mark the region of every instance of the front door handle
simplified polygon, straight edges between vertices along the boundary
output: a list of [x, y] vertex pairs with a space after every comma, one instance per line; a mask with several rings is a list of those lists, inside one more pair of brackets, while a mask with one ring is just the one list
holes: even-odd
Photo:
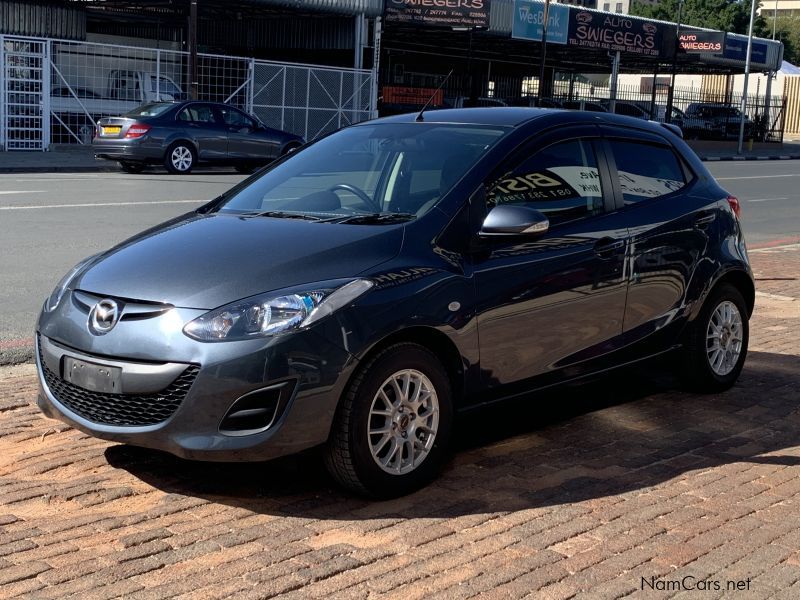
[[625, 246], [625, 241], [607, 237], [605, 237], [597, 241], [594, 246], [594, 251], [598, 256], [607, 257]]

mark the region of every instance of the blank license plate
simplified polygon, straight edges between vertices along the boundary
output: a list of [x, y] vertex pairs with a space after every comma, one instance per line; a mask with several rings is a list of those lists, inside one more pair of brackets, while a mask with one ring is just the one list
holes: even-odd
[[96, 364], [65, 356], [64, 361], [64, 379], [77, 386], [90, 391], [105, 393], [121, 393], [121, 378], [122, 368]]
[[121, 130], [121, 126], [104, 126], [100, 129], [102, 129], [102, 134], [105, 135], [117, 135], [119, 134]]

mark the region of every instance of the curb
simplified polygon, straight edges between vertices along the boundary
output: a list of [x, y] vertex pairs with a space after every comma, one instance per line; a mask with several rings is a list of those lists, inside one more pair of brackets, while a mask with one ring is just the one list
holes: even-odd
[[39, 173], [84, 173], [107, 172], [121, 172], [119, 168], [115, 165], [103, 166], [82, 167], [78, 166], [72, 167], [67, 166], [61, 167], [0, 167], [0, 174]]
[[744, 156], [735, 155], [731, 156], [698, 156], [703, 161], [709, 162], [730, 161], [757, 161], [780, 160], [795, 160], [800, 159], [800, 154], [794, 154], [790, 155], [786, 155]]

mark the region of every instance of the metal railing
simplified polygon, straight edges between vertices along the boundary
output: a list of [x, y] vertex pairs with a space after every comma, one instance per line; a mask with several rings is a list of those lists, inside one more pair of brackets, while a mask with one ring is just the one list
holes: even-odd
[[[108, 116], [119, 116], [146, 102], [185, 100], [191, 87], [188, 53], [162, 49], [58, 40], [0, 36], [0, 147], [11, 150], [24, 149], [44, 150], [51, 144], [90, 144], [98, 119]], [[268, 126], [300, 135], [310, 140], [343, 126], [373, 117], [376, 105], [372, 71], [275, 62], [247, 58], [200, 53], [196, 64], [198, 100], [230, 103], [255, 115]]]

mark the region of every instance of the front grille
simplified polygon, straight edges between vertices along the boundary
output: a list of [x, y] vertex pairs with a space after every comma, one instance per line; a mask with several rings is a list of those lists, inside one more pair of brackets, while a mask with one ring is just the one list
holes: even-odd
[[120, 426], [141, 426], [158, 424], [165, 421], [174, 414], [187, 394], [199, 371], [198, 365], [191, 365], [165, 389], [157, 393], [140, 395], [100, 393], [86, 390], [64, 380], [48, 368], [42, 356], [40, 344], [39, 357], [45, 381], [50, 391], [57, 401], [87, 420], [100, 424]]

